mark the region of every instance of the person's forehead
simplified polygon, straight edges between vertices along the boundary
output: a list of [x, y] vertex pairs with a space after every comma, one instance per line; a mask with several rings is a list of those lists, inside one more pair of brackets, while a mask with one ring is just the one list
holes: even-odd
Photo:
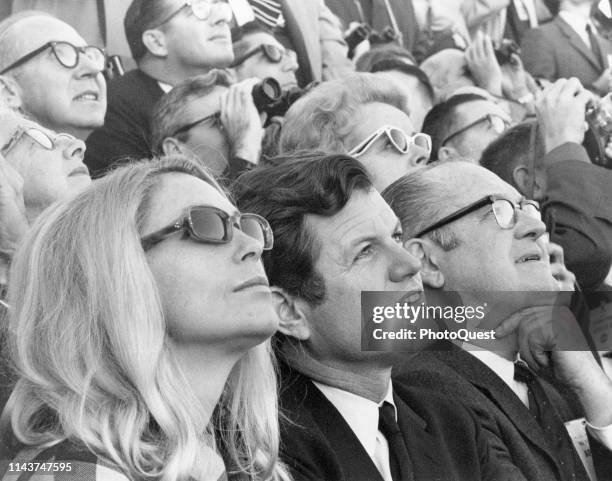
[[483, 99], [484, 100], [475, 100], [464, 103], [456, 107], [455, 112], [456, 120], [466, 123], [476, 120], [490, 114], [494, 114], [506, 119], [508, 118], [508, 114], [498, 105], [492, 101]]
[[196, 97], [190, 98], [188, 102], [186, 102], [182, 110], [184, 118], [188, 121], [194, 121], [206, 116], [219, 112], [221, 108], [221, 99], [223, 95], [228, 89], [228, 87], [216, 85], [206, 94]]
[[50, 41], [64, 41], [69, 42], [77, 46], [82, 46], [86, 44], [85, 40], [68, 24], [60, 20], [50, 16], [34, 16], [24, 18], [13, 26], [13, 31], [11, 34], [16, 40], [17, 51], [14, 55], [19, 56], [26, 54]]
[[281, 48], [282, 46], [276, 39], [273, 35], [265, 32], [255, 32], [244, 36], [246, 37], [242, 38], [248, 47], [247, 50], [251, 50], [261, 45], [273, 45], [277, 47]]
[[162, 174], [152, 196], [149, 210], [143, 231], [149, 233], [164, 227], [178, 219], [188, 207], [196, 205], [209, 205], [217, 207], [231, 214], [237, 210], [216, 188], [199, 178], [183, 173]]
[[22, 129], [35, 128], [48, 134], [52, 137], [55, 137], [55, 132], [43, 127], [37, 123], [21, 116], [8, 114], [6, 115], [0, 116], [0, 146], [5, 145], [8, 140], [15, 134], [18, 129]]
[[493, 173], [483, 167], [467, 163], [448, 163], [449, 168], [436, 172], [432, 170], [432, 180], [437, 181], [431, 186], [434, 191], [434, 195], [440, 199], [440, 204], [445, 206], [442, 210], [448, 213], [477, 201], [488, 195], [501, 195], [515, 202], [521, 197], [517, 190]]
[[413, 122], [407, 114], [394, 106], [380, 102], [370, 102], [362, 105], [358, 108], [353, 116], [353, 126], [348, 137], [353, 142], [360, 141], [384, 125], [389, 125], [397, 127], [403, 130], [409, 135], [413, 133], [414, 127]]
[[387, 230], [394, 227], [398, 221], [396, 216], [388, 205], [376, 190], [371, 189], [367, 191], [361, 190], [354, 191], [344, 208], [334, 215], [329, 217], [314, 215], [306, 215], [306, 222], [323, 245], [323, 249], [330, 248], [334, 250], [348, 248], [356, 238], [387, 234]]

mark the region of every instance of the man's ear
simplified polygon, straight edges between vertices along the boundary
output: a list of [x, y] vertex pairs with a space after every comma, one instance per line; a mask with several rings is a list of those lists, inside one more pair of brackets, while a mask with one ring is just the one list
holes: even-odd
[[11, 76], [7, 75], [0, 75], [0, 95], [5, 104], [10, 108], [14, 110], [22, 110], [22, 97], [21, 90], [17, 82]]
[[442, 288], [445, 282], [444, 277], [439, 268], [437, 253], [433, 242], [428, 239], [413, 238], [404, 242], [404, 247], [409, 253], [418, 258], [421, 262], [421, 276], [424, 284], [434, 288]]
[[184, 146], [182, 143], [173, 137], [166, 137], [162, 142], [162, 150], [164, 155], [181, 154], [185, 153]]
[[167, 44], [166, 40], [165, 35], [161, 30], [157, 29], [151, 29], [143, 32], [142, 37], [142, 41], [146, 48], [153, 56], [158, 57], [166, 57], [168, 54]]
[[544, 187], [539, 176], [534, 173], [530, 175], [529, 169], [523, 165], [519, 165], [513, 169], [512, 175], [515, 185], [517, 185], [520, 193], [530, 198], [538, 199], [542, 197], [544, 192], [543, 191]]
[[438, 149], [438, 159], [440, 162], [451, 161], [457, 158], [458, 157], [458, 153], [453, 147], [449, 146], [443, 146]]
[[308, 306], [303, 300], [297, 299], [293, 296], [287, 293], [284, 289], [276, 287], [271, 287], [273, 301], [275, 308], [280, 320], [279, 331], [285, 335], [292, 337], [300, 341], [304, 341], [310, 338], [310, 328], [307, 320]]

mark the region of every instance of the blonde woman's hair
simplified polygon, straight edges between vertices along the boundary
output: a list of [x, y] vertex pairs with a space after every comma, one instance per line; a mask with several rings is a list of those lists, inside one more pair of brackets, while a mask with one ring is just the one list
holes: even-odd
[[[142, 161], [119, 168], [73, 199], [53, 206], [36, 222], [15, 257], [11, 270], [9, 302], [12, 307], [9, 325], [9, 349], [20, 378], [7, 406], [13, 431], [22, 443], [46, 447], [67, 440], [83, 442], [90, 450], [116, 464], [129, 478], [170, 480], [209, 479], [204, 446], [222, 445], [227, 464], [254, 479], [285, 479], [285, 471], [277, 461], [279, 443], [276, 379], [268, 341], [250, 350], [232, 370], [223, 393], [207, 427], [197, 425], [202, 416], [201, 407], [168, 348], [166, 326], [157, 288], [139, 240], [152, 197], [163, 173], [179, 172], [196, 176], [221, 190], [210, 175], [181, 155], [150, 161]], [[202, 382], [207, 382], [203, 365]]]

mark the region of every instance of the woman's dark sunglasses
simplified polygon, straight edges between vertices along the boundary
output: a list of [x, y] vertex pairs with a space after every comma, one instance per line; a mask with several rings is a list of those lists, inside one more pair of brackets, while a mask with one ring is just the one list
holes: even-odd
[[507, 199], [494, 195], [489, 195], [445, 217], [439, 221], [424, 229], [417, 233], [414, 237], [418, 238], [437, 229], [449, 224], [462, 217], [487, 205], [492, 205], [495, 218], [498, 225], [501, 229], [510, 229], [516, 225], [518, 217], [518, 208], [531, 217], [541, 219], [540, 209], [539, 204], [535, 201], [522, 198], [517, 204]]
[[261, 242], [265, 251], [273, 248], [273, 232], [267, 220], [256, 214], [245, 213], [232, 216], [220, 209], [212, 206], [195, 206], [188, 209], [185, 215], [178, 220], [172, 225], [141, 238], [141, 246], [146, 251], [169, 236], [180, 231], [187, 232], [191, 238], [198, 242], [220, 244], [231, 242], [235, 228], [240, 230], [249, 236]]
[[275, 63], [279, 63], [288, 53], [285, 49], [277, 47], [276, 45], [268, 44], [263, 44], [235, 59], [231, 66], [235, 67], [241, 64], [249, 58], [253, 57], [260, 52], [263, 52], [266, 57], [270, 62]]
[[11, 64], [0, 72], [1, 75], [25, 63], [46, 50], [50, 48], [58, 62], [66, 68], [71, 69], [76, 67], [79, 63], [80, 54], [84, 55], [95, 64], [95, 67], [101, 71], [105, 68], [106, 59], [106, 55], [103, 49], [93, 46], [77, 47], [68, 42], [62, 41], [50, 41], [40, 47], [25, 55]]

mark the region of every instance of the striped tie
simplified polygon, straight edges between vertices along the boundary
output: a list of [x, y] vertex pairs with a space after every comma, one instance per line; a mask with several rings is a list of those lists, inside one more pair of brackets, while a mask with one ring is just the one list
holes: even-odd
[[285, 23], [283, 16], [280, 2], [276, 0], [248, 0], [253, 10], [256, 19], [271, 28], [284, 27]]

